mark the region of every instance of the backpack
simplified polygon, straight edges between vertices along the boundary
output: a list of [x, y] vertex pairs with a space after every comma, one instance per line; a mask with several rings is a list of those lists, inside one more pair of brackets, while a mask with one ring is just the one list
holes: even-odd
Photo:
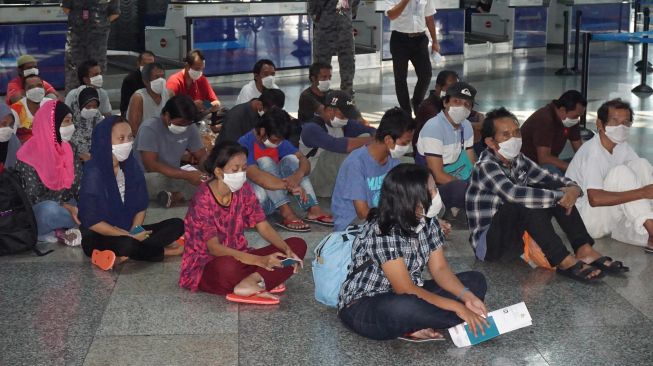
[[14, 170], [5, 170], [0, 176], [0, 256], [32, 250], [40, 256], [50, 253], [52, 250], [42, 253], [35, 247], [37, 240], [37, 227], [35, 217], [29, 200], [22, 187], [20, 177]]
[[[315, 299], [321, 303], [330, 307], [336, 307], [338, 303], [338, 298], [341, 287], [347, 278], [348, 268], [352, 261], [352, 244], [360, 232], [360, 226], [350, 226], [344, 231], [331, 233], [324, 238], [314, 250], [315, 258], [312, 263], [312, 270], [315, 287]], [[350, 276], [352, 276], [373, 263], [369, 260], [354, 270]]]

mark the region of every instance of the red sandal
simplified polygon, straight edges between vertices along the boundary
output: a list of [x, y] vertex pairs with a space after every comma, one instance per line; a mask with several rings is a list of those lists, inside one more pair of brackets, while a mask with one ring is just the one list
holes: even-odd
[[274, 299], [265, 297], [257, 296], [265, 291], [261, 291], [249, 296], [243, 296], [237, 295], [233, 293], [226, 295], [226, 299], [231, 302], [252, 304], [263, 305], [275, 305], [280, 303], [279, 299]]

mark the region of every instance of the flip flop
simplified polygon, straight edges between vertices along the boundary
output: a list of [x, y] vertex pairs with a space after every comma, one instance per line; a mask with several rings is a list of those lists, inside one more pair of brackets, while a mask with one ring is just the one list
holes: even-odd
[[249, 296], [243, 296], [237, 295], [233, 293], [226, 295], [226, 299], [231, 302], [252, 304], [265, 305], [274, 305], [279, 304], [279, 299], [275, 299], [257, 296], [264, 291], [262, 291]]
[[[624, 273], [629, 271], [629, 267], [624, 266], [621, 261], [614, 261], [611, 257], [603, 256], [588, 264], [600, 269], [605, 273], [616, 274]], [[610, 265], [604, 264], [609, 261]]]
[[[287, 231], [296, 232], [310, 232], [310, 226], [308, 226], [305, 222], [300, 219], [296, 219], [298, 220], [285, 220], [281, 223], [279, 222], [275, 223], [275, 225]], [[288, 225], [305, 225], [306, 227], [302, 229], [294, 228], [293, 228]]]
[[410, 334], [405, 335], [397, 338], [397, 339], [410, 342], [417, 343], [421, 343], [435, 341], [445, 341], [446, 339], [444, 336], [428, 338], [419, 338], [415, 337]]
[[92, 253], [91, 260], [92, 263], [101, 269], [105, 271], [112, 269], [116, 260], [116, 256], [115, 253], [109, 250], [99, 251], [101, 250], [94, 249]]
[[285, 284], [282, 283], [269, 291], [272, 294], [277, 294], [282, 293], [286, 291], [286, 287]]
[[329, 219], [333, 220], [333, 217], [330, 215], [323, 215], [313, 219], [306, 217], [303, 220], [306, 222], [322, 225], [328, 227], [333, 227], [335, 222], [331, 221], [327, 221], [324, 219]]
[[[588, 284], [597, 282], [605, 276], [605, 272], [601, 271], [599, 275], [595, 277], [588, 277], [590, 273], [600, 268], [598, 268], [592, 265], [586, 264], [582, 261], [578, 261], [572, 266], [566, 269], [557, 268], [556, 272], [571, 279], [579, 281]], [[587, 268], [583, 269], [583, 265], [587, 266]]]
[[643, 248], [645, 249], [644, 250], [646, 253], [653, 254], [653, 247], [647, 246]]

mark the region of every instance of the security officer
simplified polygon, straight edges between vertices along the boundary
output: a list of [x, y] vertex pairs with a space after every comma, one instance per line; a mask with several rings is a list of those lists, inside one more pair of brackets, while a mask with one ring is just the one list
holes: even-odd
[[119, 0], [62, 0], [61, 5], [63, 10], [68, 16], [68, 28], [65, 52], [66, 78], [66, 93], [79, 85], [77, 75], [77, 65], [89, 59], [98, 60], [102, 71], [106, 73], [107, 46], [111, 23], [119, 17], [120, 11]]
[[330, 65], [333, 54], [338, 56], [339, 68], [341, 82], [340, 89], [347, 92], [351, 95], [353, 94], [353, 82], [355, 69], [354, 50], [354, 39], [352, 21], [352, 8], [360, 1], [356, 0], [308, 0], [308, 13], [312, 18], [314, 22], [313, 52], [314, 62], [322, 62]]

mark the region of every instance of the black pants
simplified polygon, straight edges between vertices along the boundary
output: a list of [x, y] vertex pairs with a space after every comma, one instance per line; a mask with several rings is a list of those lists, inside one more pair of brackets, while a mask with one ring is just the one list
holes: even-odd
[[584, 244], [594, 245], [594, 241], [588, 233], [580, 215], [575, 206], [570, 215], [566, 215], [566, 210], [559, 206], [546, 209], [531, 209], [519, 204], [506, 203], [494, 215], [486, 237], [487, 250], [485, 260], [490, 261], [502, 259], [509, 260], [514, 259], [523, 253], [523, 242], [522, 237], [525, 230], [536, 241], [552, 266], [558, 265], [569, 253], [561, 239], [555, 232], [552, 222], [554, 217], [569, 240], [575, 253]]
[[135, 260], [152, 261], [159, 261], [163, 260], [164, 254], [164, 247], [168, 246], [181, 237], [184, 233], [184, 224], [183, 220], [176, 218], [172, 218], [156, 224], [147, 225], [143, 225], [144, 230], [153, 231], [149, 238], [141, 242], [127, 236], [105, 236], [87, 229], [82, 229], [82, 247], [86, 255], [90, 257], [94, 249], [101, 250], [111, 250], [118, 256], [125, 256]]
[[432, 69], [430, 60], [429, 43], [428, 37], [424, 34], [414, 37], [410, 37], [405, 33], [393, 31], [391, 35], [390, 44], [390, 49], [393, 60], [393, 69], [396, 93], [400, 107], [410, 114], [411, 112], [411, 100], [409, 94], [407, 80], [408, 62], [411, 62], [416, 72], [418, 80], [413, 93], [412, 106], [416, 113], [419, 105], [423, 100], [428, 90], [432, 75]]
[[[439, 308], [415, 295], [398, 295], [392, 292], [369, 297], [365, 297], [340, 310], [339, 317], [344, 324], [358, 334], [371, 339], [382, 340], [394, 339], [405, 334], [428, 328], [443, 329], [455, 326], [463, 321], [453, 312]], [[487, 284], [483, 274], [473, 271], [458, 273], [457, 276], [462, 283], [466, 287], [480, 299], [483, 300], [487, 289]], [[432, 280], [424, 281], [424, 289], [441, 296], [456, 300], [455, 296], [442, 289]]]

